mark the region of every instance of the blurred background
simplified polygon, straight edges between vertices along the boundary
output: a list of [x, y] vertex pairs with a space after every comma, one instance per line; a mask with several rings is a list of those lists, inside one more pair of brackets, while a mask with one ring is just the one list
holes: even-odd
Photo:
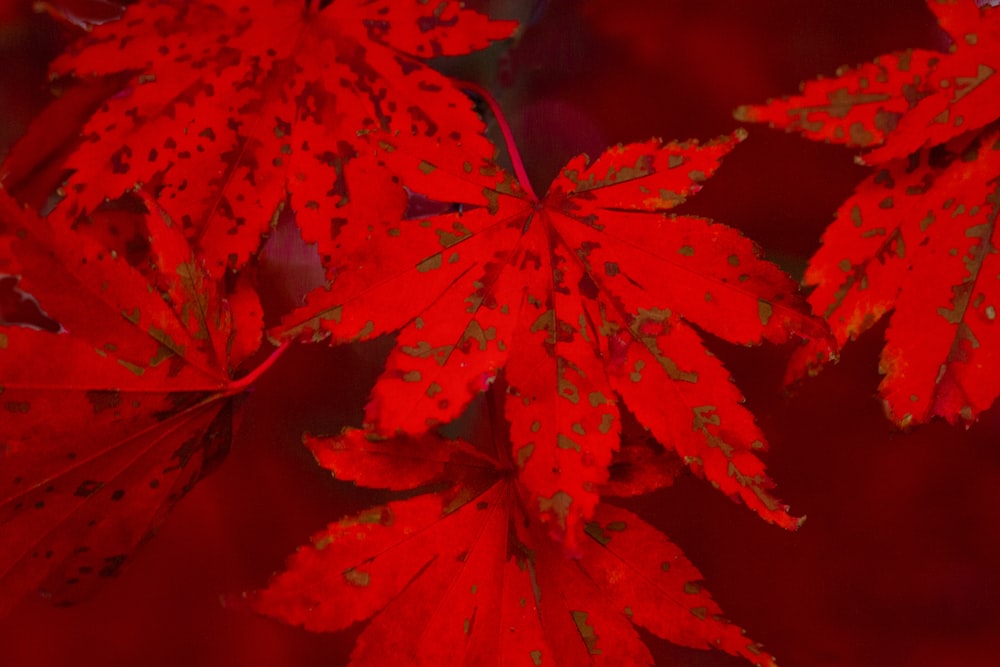
[[[788, 667], [864, 666], [996, 665], [1000, 620], [1000, 416], [994, 408], [969, 430], [938, 422], [901, 434], [884, 418], [876, 395], [881, 325], [847, 348], [839, 364], [789, 394], [780, 385], [788, 348], [736, 348], [710, 339], [712, 350], [726, 362], [771, 442], [768, 464], [779, 496], [808, 521], [796, 534], [774, 528], [692, 476], [627, 504], [668, 534], [698, 567], [723, 610]], [[302, 429], [326, 434], [357, 422], [387, 345], [380, 342], [351, 348], [294, 347], [246, 400], [242, 427], [227, 463], [190, 493], [127, 570], [87, 603], [61, 610], [29, 598], [0, 627], [0, 665], [343, 666], [360, 626], [334, 635], [316, 635], [222, 608], [219, 596], [262, 587], [292, 551], [323, 525], [379, 500], [379, 495], [334, 482], [299, 444]], [[798, 0], [667, 2], [660, 0], [482, 0], [470, 4], [525, 24], [519, 42], [440, 66], [491, 87], [507, 114], [536, 191], [542, 191], [564, 161], [581, 151], [596, 155], [608, 145], [659, 136], [665, 139], [710, 138], [734, 130], [733, 108], [797, 90], [799, 81], [906, 47], [947, 48], [924, 1]], [[763, 247], [767, 255], [798, 276], [839, 204], [866, 174], [848, 149], [816, 144], [760, 126], [749, 126], [750, 135], [684, 210], [737, 227]], [[20, 0], [0, 0], [0, 157], [48, 100], [46, 63], [74, 33]], [[744, 663], [721, 653], [678, 649], [645, 634], [659, 665], [737, 666]]]

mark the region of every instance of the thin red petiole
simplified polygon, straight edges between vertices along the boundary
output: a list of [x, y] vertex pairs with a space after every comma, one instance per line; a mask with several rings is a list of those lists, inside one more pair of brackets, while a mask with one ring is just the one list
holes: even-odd
[[533, 189], [529, 180], [510, 127], [501, 108], [493, 96], [486, 90], [478, 84], [470, 82], [460, 82], [460, 87], [470, 90], [482, 98], [488, 105], [497, 122], [505, 141], [515, 174], [524, 191], [533, 202], [538, 202], [539, 198]]
[[272, 367], [283, 354], [291, 346], [291, 340], [284, 342], [269, 355], [264, 361], [245, 376], [234, 382], [229, 385], [226, 390], [226, 395], [232, 395], [240, 393], [245, 390], [250, 386], [263, 374]]

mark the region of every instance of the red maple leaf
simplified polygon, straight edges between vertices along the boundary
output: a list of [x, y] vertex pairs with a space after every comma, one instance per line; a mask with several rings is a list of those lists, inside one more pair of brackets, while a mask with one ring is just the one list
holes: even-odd
[[[970, 423], [1000, 395], [1000, 331], [995, 320], [1000, 301], [995, 231], [1000, 202], [1000, 136], [995, 125], [1000, 113], [1000, 10], [979, 6], [972, 0], [935, 0], [927, 3], [954, 42], [948, 54], [914, 50], [879, 57], [873, 64], [839, 71], [837, 77], [805, 83], [801, 95], [738, 110], [737, 116], [799, 131], [810, 138], [875, 148], [863, 156], [863, 162], [878, 166], [839, 210], [805, 273], [805, 283], [817, 286], [809, 299], [815, 311], [827, 319], [840, 345], [855, 337], [893, 310], [880, 365], [885, 376], [880, 388], [889, 416], [902, 427], [938, 416]], [[803, 355], [792, 364], [792, 376], [805, 372], [816, 361]]]
[[452, 203], [444, 214], [406, 217], [407, 196], [382, 197], [367, 221], [342, 227], [318, 245], [331, 283], [313, 292], [304, 308], [288, 316], [279, 335], [332, 334], [333, 342], [369, 338], [402, 327], [383, 374], [373, 390], [365, 418], [384, 434], [416, 434], [455, 418], [504, 366], [510, 386], [506, 407], [517, 466], [538, 510], [571, 547], [579, 521], [591, 518], [619, 437], [619, 396], [645, 427], [727, 494], [741, 498], [765, 518], [790, 528], [798, 524], [766, 491], [771, 485], [756, 454], [765, 441], [723, 366], [704, 347], [692, 323], [726, 340], [745, 344], [786, 341], [792, 335], [823, 338], [823, 327], [804, 313], [791, 282], [777, 267], [760, 259], [756, 247], [735, 230], [700, 218], [664, 214], [700, 188], [742, 133], [707, 143], [651, 141], [613, 148], [592, 162], [584, 155], [569, 162], [541, 201], [501, 170], [454, 145], [428, 140], [422, 149], [408, 136], [403, 144], [387, 134], [370, 135], [378, 150], [347, 167], [347, 181], [367, 184], [374, 195], [386, 191], [376, 174], [394, 169], [409, 190], [435, 202]]
[[254, 289], [243, 280], [228, 290], [193, 250], [177, 225], [159, 211], [144, 222], [150, 245], [129, 262], [85, 230], [75, 231], [37, 217], [0, 190], [0, 295], [7, 293], [0, 316], [0, 505], [0, 613], [30, 589], [40, 589], [59, 604], [82, 598], [101, 578], [115, 575], [132, 550], [157, 526], [171, 506], [227, 452], [234, 427], [234, 399], [267, 364], [246, 375], [241, 369], [260, 344], [263, 314]]
[[239, 233], [244, 226], [265, 233], [288, 198], [299, 218], [321, 228], [339, 225], [344, 215], [337, 209], [349, 192], [339, 176], [355, 152], [361, 129], [391, 129], [464, 142], [489, 156], [493, 150], [481, 135], [483, 127], [468, 98], [446, 77], [425, 66], [426, 58], [467, 53], [510, 35], [514, 22], [495, 22], [450, 0], [429, 3], [419, 0], [313, 2], [309, 0], [154, 0], [129, 6], [122, 19], [97, 26], [51, 66], [56, 73], [87, 77], [131, 72], [129, 84], [92, 116], [83, 130], [83, 140], [65, 164], [74, 171], [64, 190], [71, 200], [56, 210], [73, 220], [140, 184], [153, 189], [158, 199], [180, 215], [178, 221], [211, 267], [239, 267], [256, 247], [256, 235]]
[[[701, 574], [667, 538], [632, 512], [602, 502], [586, 525], [577, 558], [569, 559], [538, 524], [529, 494], [520, 483], [506, 445], [487, 453], [462, 440], [448, 441], [434, 435], [386, 440], [366, 431], [352, 430], [337, 438], [304, 438], [322, 467], [360, 486], [423, 493], [377, 507], [328, 525], [294, 554], [266, 589], [230, 601], [235, 606], [249, 605], [256, 611], [313, 631], [336, 631], [370, 618], [351, 655], [351, 665], [550, 665], [650, 665], [653, 661], [635, 626], [675, 643], [696, 648], [718, 648], [759, 665], [774, 665], [773, 658], [721, 616], [721, 610], [701, 584]], [[647, 461], [635, 474], [655, 478], [664, 468]]]
[[872, 63], [854, 68], [840, 68], [835, 78], [822, 78], [804, 84], [800, 95], [769, 101], [767, 105], [741, 107], [736, 113], [738, 118], [749, 121], [766, 121], [776, 126], [798, 131], [810, 138], [866, 148], [880, 146], [864, 156], [864, 163], [876, 164], [895, 158], [904, 158], [922, 147], [942, 144], [954, 137], [986, 126], [997, 118], [996, 102], [1000, 97], [1000, 77], [995, 76], [1000, 62], [1000, 19], [994, 7], [979, 8], [975, 0], [928, 0], [927, 4], [953, 42], [948, 53], [917, 49], [879, 56]]

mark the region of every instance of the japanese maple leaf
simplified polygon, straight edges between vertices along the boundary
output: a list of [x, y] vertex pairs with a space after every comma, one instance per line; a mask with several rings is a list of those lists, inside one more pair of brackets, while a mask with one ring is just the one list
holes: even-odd
[[[369, 619], [352, 652], [350, 665], [651, 665], [653, 659], [636, 630], [637, 625], [674, 643], [697, 648], [718, 648], [759, 665], [774, 665], [773, 658], [721, 616], [721, 610], [701, 584], [701, 574], [664, 535], [631, 512], [606, 503], [596, 507], [576, 559], [568, 559], [540, 526], [505, 446], [490, 455], [462, 440], [448, 441], [434, 435], [386, 440], [357, 429], [336, 438], [304, 438], [320, 464], [339, 478], [362, 486], [404, 491], [417, 490], [418, 495], [379, 506], [327, 526], [297, 551], [266, 589], [230, 602], [235, 606], [248, 604], [259, 612], [313, 631], [335, 631]], [[634, 472], [655, 476], [660, 466], [648, 465]]]
[[765, 442], [723, 366], [704, 348], [691, 323], [734, 343], [782, 342], [794, 335], [823, 337], [823, 327], [804, 313], [791, 282], [778, 268], [760, 259], [756, 247], [736, 231], [701, 218], [663, 213], [696, 192], [743, 133], [705, 143], [651, 141], [613, 148], [592, 162], [582, 155], [567, 164], [541, 201], [525, 191], [504, 172], [455, 146], [431, 141], [415, 154], [411, 138], [396, 144], [390, 135], [377, 136], [378, 152], [351, 164], [346, 177], [385, 193], [375, 174], [383, 167], [395, 168], [408, 189], [431, 201], [455, 203], [449, 213], [405, 220], [406, 195], [382, 199], [365, 224], [348, 224], [318, 245], [331, 282], [308, 297], [308, 305], [287, 317], [279, 335], [332, 335], [334, 342], [368, 338], [403, 327], [367, 408], [366, 419], [383, 434], [418, 433], [455, 418], [504, 366], [510, 386], [506, 407], [514, 453], [523, 484], [535, 495], [534, 505], [572, 548], [577, 524], [592, 517], [619, 435], [619, 399], [625, 402], [641, 423], [726, 493], [741, 498], [764, 517], [789, 528], [798, 524], [767, 492], [770, 484], [756, 455]]
[[[808, 137], [873, 149], [862, 160], [878, 167], [841, 207], [805, 273], [805, 283], [817, 286], [809, 299], [815, 311], [827, 319], [840, 345], [859, 335], [891, 310], [892, 314], [879, 369], [886, 375], [880, 388], [889, 416], [900, 426], [926, 421], [934, 415], [970, 423], [1000, 395], [1000, 332], [995, 321], [999, 300], [995, 231], [1000, 200], [1000, 137], [996, 125], [1000, 110], [1000, 9], [978, 6], [971, 0], [932, 1], [927, 3], [954, 41], [948, 54], [916, 50], [879, 57], [873, 64], [838, 72], [838, 77], [805, 83], [801, 95], [738, 110], [740, 117], [800, 131]], [[793, 364], [792, 374], [800, 374], [815, 362], [803, 356]]]
[[153, 0], [129, 6], [122, 19], [98, 25], [52, 65], [54, 73], [87, 76], [133, 73], [128, 85], [88, 121], [80, 145], [66, 161], [74, 172], [63, 190], [71, 200], [56, 210], [71, 219], [143, 183], [172, 210], [210, 267], [243, 265], [256, 246], [253, 235], [239, 233], [244, 226], [264, 233], [288, 198], [299, 218], [318, 228], [342, 224], [340, 206], [349, 192], [339, 175], [356, 150], [359, 130], [381, 128], [461, 141], [490, 156], [494, 150], [481, 135], [483, 127], [468, 98], [448, 80], [424, 64], [429, 57], [467, 53], [510, 35], [514, 22], [494, 22], [452, 0], [326, 0]]
[[133, 266], [91, 232], [52, 224], [21, 207], [0, 190], [0, 291], [12, 296], [0, 315], [0, 542], [0, 613], [8, 609], [27, 591], [39, 589], [57, 603], [73, 602], [101, 579], [115, 575], [132, 550], [157, 526], [171, 506], [227, 452], [234, 427], [234, 399], [265, 366], [239, 379], [244, 364], [259, 346], [262, 326], [261, 309], [255, 291], [241, 281], [230, 291], [207, 269], [205, 261], [194, 252], [178, 226], [158, 210], [145, 221], [149, 244]]

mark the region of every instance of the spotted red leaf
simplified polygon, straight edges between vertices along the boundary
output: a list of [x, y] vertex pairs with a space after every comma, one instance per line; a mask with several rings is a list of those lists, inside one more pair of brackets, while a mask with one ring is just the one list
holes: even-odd
[[[1000, 9], [979, 6], [972, 0], [932, 0], [928, 3], [955, 43], [948, 54], [919, 52], [910, 57], [884, 56], [874, 65], [842, 73], [840, 78], [807, 83], [802, 96], [742, 110], [745, 117], [797, 129], [813, 139], [846, 138], [846, 123], [856, 124], [865, 140], [854, 145], [878, 146], [864, 160], [881, 165], [841, 207], [805, 273], [805, 282], [816, 287], [809, 300], [816, 312], [826, 317], [840, 345], [860, 334], [889, 312], [893, 313], [879, 367], [885, 376], [880, 388], [889, 416], [902, 427], [938, 416], [971, 422], [1000, 396], [1000, 343], [996, 319], [998, 300], [995, 229], [1000, 201], [1000, 136], [996, 129], [1000, 108]], [[814, 370], [823, 362], [805, 349], [792, 364], [790, 377]], [[823, 95], [836, 104], [816, 107]]]
[[[569, 162], [541, 201], [536, 201], [500, 170], [452, 146], [432, 144], [418, 154], [382, 135], [373, 163], [396, 169], [410, 190], [438, 202], [457, 202], [447, 214], [405, 218], [406, 201], [381, 201], [387, 209], [364, 225], [347, 225], [319, 246], [327, 261], [330, 284], [310, 295], [306, 306], [285, 320], [284, 334], [332, 334], [334, 342], [369, 337], [403, 327], [367, 408], [367, 419], [383, 433], [417, 433], [456, 417], [477, 393], [486, 389], [502, 366], [510, 385], [506, 408], [521, 481], [534, 495], [533, 504], [572, 545], [579, 522], [591, 517], [613, 453], [618, 446], [620, 398], [651, 433], [728, 494], [739, 497], [766, 518], [789, 528], [798, 524], [766, 491], [771, 485], [756, 454], [765, 442], [723, 366], [706, 350], [691, 323], [734, 343], [783, 342], [793, 335], [822, 338], [825, 330], [803, 312], [792, 283], [774, 266], [760, 259], [754, 245], [733, 229], [691, 216], [669, 216], [663, 213], [697, 191], [742, 134], [702, 144], [652, 141], [613, 148], [592, 162], [583, 155]], [[359, 158], [347, 172], [364, 170], [366, 162]]]
[[232, 604], [248, 604], [261, 613], [315, 631], [336, 631], [370, 618], [352, 652], [350, 665], [651, 665], [653, 659], [636, 630], [636, 625], [672, 642], [697, 648], [717, 648], [761, 665], [774, 665], [773, 658], [721, 616], [721, 610], [701, 585], [701, 574], [664, 535], [633, 513], [605, 503], [597, 507], [575, 559], [567, 558], [525, 506], [525, 495], [507, 455], [490, 456], [463, 441], [446, 441], [434, 435], [386, 440], [355, 429], [337, 438], [305, 438], [319, 462], [337, 477], [366, 486], [395, 489], [440, 489], [389, 503], [329, 525], [290, 558], [285, 569], [266, 588]]
[[64, 164], [66, 157], [74, 147], [82, 126], [91, 115], [101, 107], [106, 99], [121, 89], [125, 77], [93, 77], [74, 81], [60, 90], [57, 99], [36, 114], [12, 150], [0, 164], [0, 182], [5, 190], [23, 203], [29, 203], [38, 210], [50, 208], [50, 200], [68, 174]]
[[157, 526], [171, 506], [227, 452], [233, 428], [234, 398], [250, 380], [235, 380], [243, 363], [259, 346], [262, 324], [260, 304], [250, 285], [240, 283], [234, 292], [225, 289], [192, 249], [178, 227], [157, 211], [144, 226], [151, 244], [136, 268], [90, 234], [55, 226], [21, 208], [5, 193], [0, 191], [0, 295], [7, 293], [0, 316], [0, 548], [0, 613], [27, 591], [40, 590], [57, 603], [68, 603], [85, 595], [101, 578], [115, 575], [132, 550]]
[[749, 121], [766, 121], [774, 126], [799, 131], [809, 138], [874, 149], [863, 158], [870, 164], [878, 164], [890, 159], [903, 158], [922, 147], [941, 144], [960, 134], [981, 128], [996, 120], [1000, 89], [1000, 10], [987, 6], [980, 8], [974, 0], [926, 0], [953, 42], [947, 54], [924, 50], [913, 50], [880, 56], [872, 64], [838, 70], [837, 77], [804, 83], [800, 95], [769, 101], [766, 105], [741, 107], [736, 113], [739, 118]]
[[907, 161], [893, 161], [864, 181], [844, 204], [805, 274], [805, 281], [818, 286], [809, 299], [818, 313], [824, 314], [841, 344], [871, 327], [883, 315], [893, 312], [880, 364], [884, 377], [880, 390], [891, 418], [902, 426], [926, 421], [933, 416], [971, 421], [1000, 395], [1000, 340], [995, 316], [1000, 305], [999, 266], [995, 257], [995, 230], [1000, 203], [1000, 134], [992, 132], [982, 136], [951, 141], [946, 147], [922, 150]]
[[158, 198], [179, 215], [178, 222], [213, 269], [243, 264], [288, 197], [299, 218], [316, 227], [338, 226], [344, 214], [338, 209], [351, 190], [341, 179], [342, 169], [355, 153], [359, 130], [392, 129], [464, 142], [491, 156], [493, 148], [480, 136], [483, 126], [466, 96], [424, 62], [429, 57], [467, 53], [511, 34], [512, 22], [494, 22], [452, 0], [420, 1], [346, 0], [329, 3], [306, 0], [152, 0], [131, 5], [120, 20], [99, 25], [53, 64], [55, 73], [88, 76], [132, 72], [128, 85], [88, 121], [82, 142], [66, 162], [75, 171], [64, 190], [71, 199], [56, 210], [74, 220], [81, 211], [91, 212], [107, 197], [116, 198], [139, 183], [155, 189]]

